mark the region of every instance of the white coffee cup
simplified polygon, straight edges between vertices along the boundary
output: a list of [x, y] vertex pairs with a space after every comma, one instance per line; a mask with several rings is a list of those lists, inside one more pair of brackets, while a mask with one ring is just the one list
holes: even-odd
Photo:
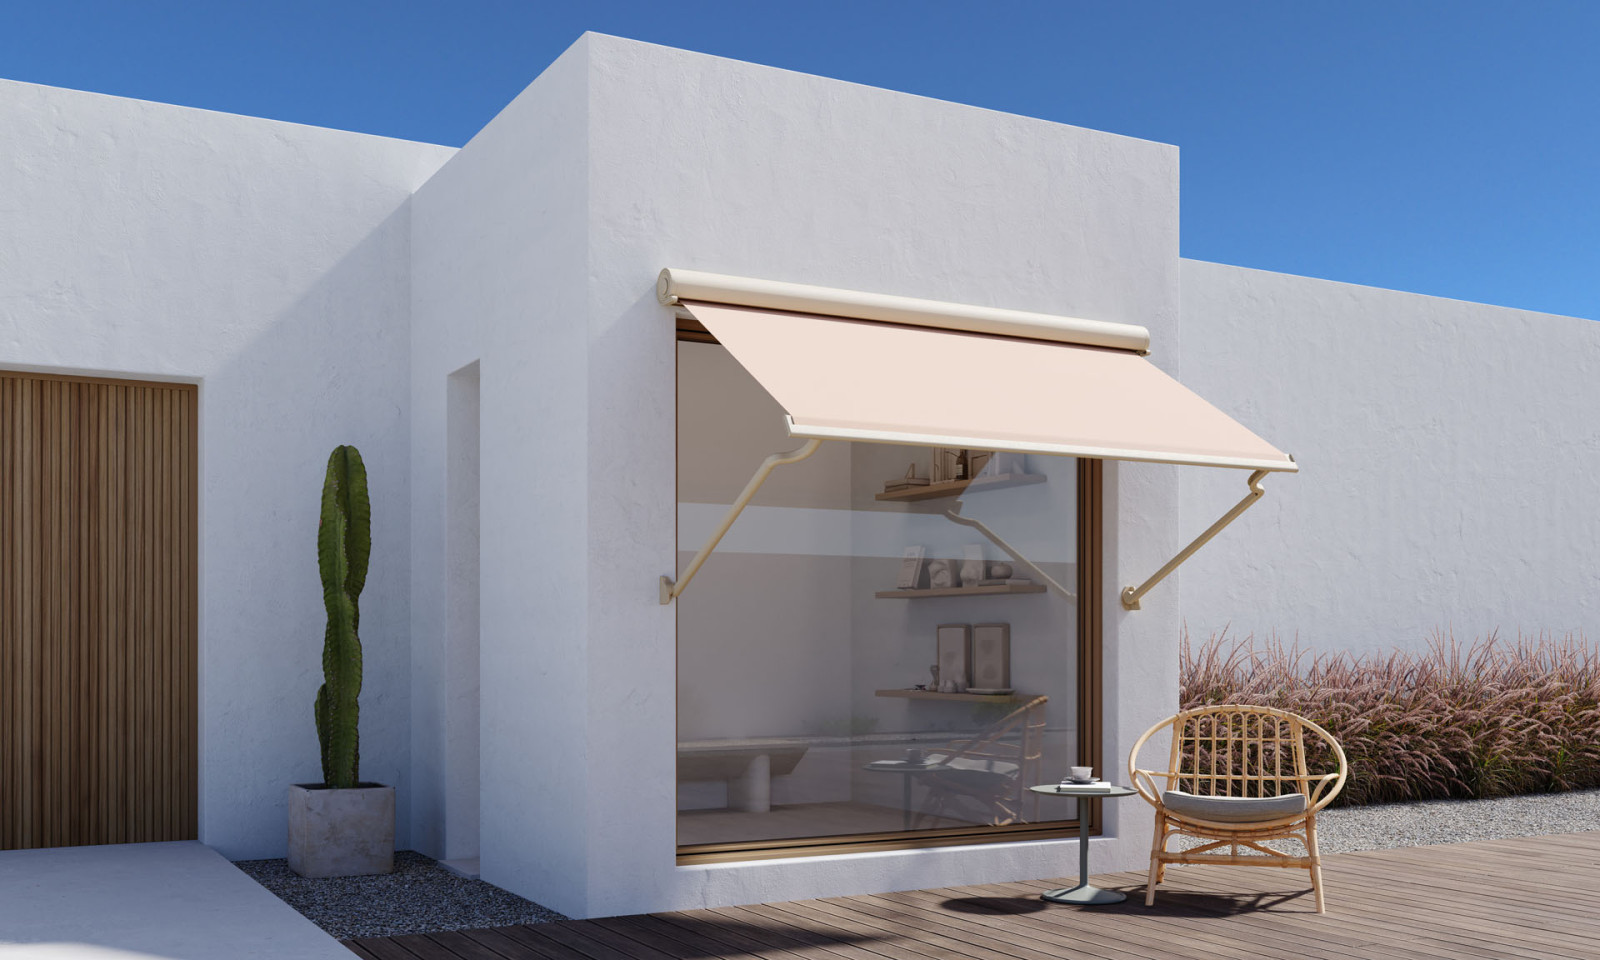
[[1091, 766], [1073, 766], [1069, 768], [1072, 780], [1084, 781], [1092, 779], [1093, 769]]

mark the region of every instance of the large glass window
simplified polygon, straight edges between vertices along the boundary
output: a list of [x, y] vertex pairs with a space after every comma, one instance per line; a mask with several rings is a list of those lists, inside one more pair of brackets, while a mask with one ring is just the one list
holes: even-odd
[[[1077, 815], [1072, 801], [1034, 795], [1028, 786], [1059, 780], [1090, 754], [1094, 658], [1080, 649], [1082, 584], [1080, 464], [1069, 458], [828, 441], [809, 459], [776, 470], [678, 601], [678, 839], [681, 856], [725, 858], [801, 854], [852, 844], [925, 844], [1013, 838], [1067, 828]], [[715, 343], [680, 341], [678, 348], [678, 562], [680, 575], [765, 456], [800, 446], [786, 433], [782, 410], [727, 352]], [[966, 384], [905, 384], [905, 390], [958, 390], [1005, 418], [1004, 383]]]

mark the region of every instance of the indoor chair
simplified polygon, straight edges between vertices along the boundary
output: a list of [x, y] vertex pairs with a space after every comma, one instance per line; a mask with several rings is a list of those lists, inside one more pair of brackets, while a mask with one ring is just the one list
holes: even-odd
[[1038, 695], [975, 735], [929, 751], [930, 770], [920, 779], [928, 794], [923, 812], [934, 824], [961, 804], [975, 804], [981, 811], [982, 821], [995, 826], [1037, 820], [1037, 796], [1026, 788], [1038, 782], [1047, 697]]

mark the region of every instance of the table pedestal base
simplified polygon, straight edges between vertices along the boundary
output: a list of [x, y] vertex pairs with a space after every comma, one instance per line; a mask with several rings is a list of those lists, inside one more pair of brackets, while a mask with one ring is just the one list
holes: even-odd
[[1126, 894], [1116, 891], [1104, 890], [1088, 884], [1083, 884], [1076, 887], [1051, 890], [1041, 894], [1041, 899], [1054, 903], [1082, 905], [1106, 905], [1120, 903], [1126, 901]]

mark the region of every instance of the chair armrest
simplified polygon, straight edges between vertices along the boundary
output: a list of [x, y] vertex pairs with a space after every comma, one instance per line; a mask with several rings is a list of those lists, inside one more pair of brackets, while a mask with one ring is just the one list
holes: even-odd
[[1333, 783], [1340, 782], [1341, 787], [1344, 776], [1343, 772], [1337, 772], [1310, 779], [1316, 785], [1309, 795], [1309, 812], [1315, 812], [1323, 808], [1337, 796], [1340, 788], [1336, 787], [1323, 796], [1323, 792]]
[[1159, 810], [1162, 805], [1160, 799], [1161, 792], [1156, 786], [1154, 780], [1154, 772], [1141, 769], [1135, 769], [1131, 771], [1133, 775], [1131, 784], [1141, 797]]

